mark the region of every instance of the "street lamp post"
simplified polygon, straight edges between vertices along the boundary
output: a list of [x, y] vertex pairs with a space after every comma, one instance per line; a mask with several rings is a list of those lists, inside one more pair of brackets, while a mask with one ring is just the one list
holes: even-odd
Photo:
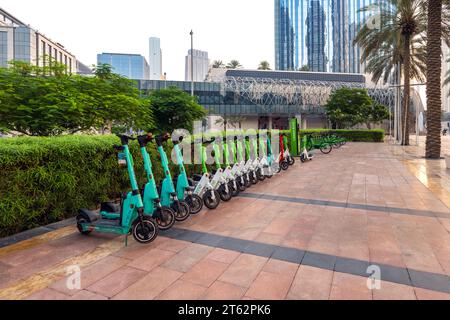
[[191, 39], [191, 74], [191, 96], [194, 96], [194, 66], [193, 49], [193, 36], [194, 34], [192, 29], [190, 33]]

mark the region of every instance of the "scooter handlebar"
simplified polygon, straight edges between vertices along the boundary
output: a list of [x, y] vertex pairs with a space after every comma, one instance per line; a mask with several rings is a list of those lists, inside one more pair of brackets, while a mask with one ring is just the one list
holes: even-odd
[[171, 137], [169, 133], [166, 133], [166, 134], [158, 136], [156, 139], [156, 141], [158, 145], [162, 145], [162, 143], [167, 142], [170, 138]]

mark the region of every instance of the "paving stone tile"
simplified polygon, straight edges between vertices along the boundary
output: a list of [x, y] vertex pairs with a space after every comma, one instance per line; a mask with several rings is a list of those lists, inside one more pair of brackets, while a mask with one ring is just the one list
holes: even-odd
[[196, 300], [203, 296], [208, 288], [182, 280], [178, 280], [158, 296], [158, 300]]
[[147, 273], [143, 271], [134, 268], [126, 267], [122, 267], [101, 280], [88, 287], [87, 290], [107, 297], [112, 297], [144, 277]]
[[305, 251], [300, 250], [291, 248], [279, 247], [274, 251], [274, 252], [270, 258], [289, 262], [299, 264], [301, 264], [303, 259], [305, 255]]
[[224, 263], [216, 261], [209, 259], [204, 259], [197, 264], [184, 275], [181, 279], [182, 280], [207, 287], [211, 286], [224, 271], [228, 268], [229, 264]]
[[183, 273], [169, 269], [160, 267], [158, 267], [141, 279], [116, 295], [113, 299], [116, 300], [154, 300], [157, 296], [171, 285], [183, 275]]
[[156, 267], [164, 263], [175, 255], [176, 253], [164, 250], [157, 249], [153, 249], [144, 255], [130, 262], [128, 266], [145, 271], [150, 271]]
[[257, 276], [264, 266], [268, 259], [266, 258], [244, 254], [242, 254], [237, 260], [233, 262], [227, 270], [219, 277], [219, 281], [230, 283], [242, 287], [249, 287]]
[[334, 268], [336, 261], [336, 256], [324, 254], [313, 252], [306, 252], [306, 253], [302, 261], [302, 265], [303, 265], [320, 268], [328, 270], [334, 270]]
[[264, 300], [278, 300], [285, 299], [290, 287], [293, 280], [293, 276], [286, 276], [278, 274], [270, 273], [262, 271], [258, 276], [253, 282], [246, 294], [247, 297]]
[[235, 261], [240, 254], [239, 252], [224, 249], [218, 248], [216, 248], [205, 258], [220, 262], [228, 264], [230, 264]]
[[203, 300], [237, 300], [241, 299], [247, 290], [247, 288], [240, 287], [235, 285], [219, 281], [217, 281], [209, 287], [205, 293], [201, 298]]

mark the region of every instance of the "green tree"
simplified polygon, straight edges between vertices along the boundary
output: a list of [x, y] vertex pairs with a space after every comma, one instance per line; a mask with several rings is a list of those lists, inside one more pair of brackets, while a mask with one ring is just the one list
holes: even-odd
[[166, 132], [170, 133], [177, 129], [185, 129], [191, 131], [193, 130], [193, 123], [194, 121], [203, 119], [207, 114], [206, 110], [200, 105], [198, 103], [196, 98], [191, 96], [187, 93], [176, 87], [170, 87], [166, 89], [156, 90], [151, 92], [148, 98], [149, 104], [153, 110], [157, 128], [161, 133]]
[[238, 60], [232, 60], [227, 64], [226, 68], [229, 69], [235, 69], [242, 68], [242, 66]]
[[224, 68], [225, 66], [225, 65], [222, 60], [215, 60], [214, 62], [213, 60], [212, 68]]
[[370, 123], [378, 123], [389, 117], [389, 112], [386, 107], [374, 102], [370, 97], [366, 89], [350, 88], [341, 88], [332, 93], [329, 100], [326, 105], [326, 113], [334, 128], [341, 129], [351, 128], [356, 125], [364, 123], [370, 128]]
[[261, 61], [258, 67], [258, 70], [271, 70], [269, 62], [264, 60], [265, 61]]
[[377, 102], [373, 102], [373, 104], [369, 107], [364, 109], [365, 112], [363, 114], [365, 118], [365, 123], [368, 129], [372, 129], [372, 124], [379, 124], [383, 122], [385, 120], [389, 119], [390, 114], [389, 109], [385, 106]]
[[16, 131], [26, 135], [39, 136], [50, 136], [101, 128], [117, 123], [132, 127], [136, 126], [141, 127], [153, 125], [152, 110], [148, 108], [148, 104], [139, 97], [139, 92], [133, 82], [116, 75], [107, 80], [96, 77], [84, 77], [68, 74], [55, 64], [51, 64], [53, 69], [42, 68], [21, 63], [13, 62], [11, 69], [0, 68], [0, 126], [12, 131]]

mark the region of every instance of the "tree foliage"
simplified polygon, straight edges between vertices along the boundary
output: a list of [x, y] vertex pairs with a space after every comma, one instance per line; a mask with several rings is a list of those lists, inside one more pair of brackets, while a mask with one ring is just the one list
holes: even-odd
[[172, 132], [177, 129], [185, 129], [191, 131], [193, 130], [193, 123], [194, 121], [203, 119], [207, 114], [205, 109], [200, 105], [198, 103], [196, 98], [191, 96], [187, 93], [176, 87], [169, 87], [169, 88], [150, 92], [148, 99], [148, 104], [151, 104], [154, 113], [155, 121], [157, 125], [157, 130], [161, 132]]
[[0, 127], [27, 135], [36, 136], [50, 136], [87, 130], [103, 128], [115, 123], [141, 128], [153, 125], [152, 111], [148, 106], [148, 102], [140, 98], [139, 92], [135, 85], [132, 81], [114, 74], [110, 71], [94, 77], [85, 77], [67, 74], [65, 67], [55, 61], [48, 67], [38, 67], [22, 62], [13, 62], [11, 68], [0, 68]]
[[350, 128], [360, 124], [366, 124], [370, 130], [371, 123], [377, 123], [381, 122], [389, 117], [389, 112], [386, 107], [373, 101], [365, 89], [349, 88], [341, 88], [332, 93], [326, 107], [326, 113], [328, 118], [332, 123], [334, 128], [341, 129]]

